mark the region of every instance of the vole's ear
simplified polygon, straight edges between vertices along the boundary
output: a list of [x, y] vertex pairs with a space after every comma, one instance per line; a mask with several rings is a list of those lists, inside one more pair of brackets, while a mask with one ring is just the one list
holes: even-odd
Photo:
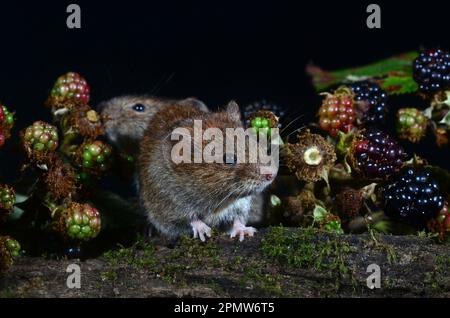
[[209, 110], [205, 104], [201, 101], [193, 97], [189, 97], [180, 101], [181, 106], [182, 105], [186, 105], [195, 107], [201, 111], [205, 112], [209, 112]]
[[227, 112], [230, 118], [234, 121], [241, 121], [241, 113], [238, 104], [234, 101], [230, 101], [227, 106], [226, 109]]

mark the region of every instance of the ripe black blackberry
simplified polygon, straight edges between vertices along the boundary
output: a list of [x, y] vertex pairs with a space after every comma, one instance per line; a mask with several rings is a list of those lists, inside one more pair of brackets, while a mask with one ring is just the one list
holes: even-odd
[[265, 111], [269, 111], [273, 112], [279, 119], [278, 122], [278, 127], [279, 129], [282, 125], [282, 121], [286, 119], [286, 111], [279, 105], [265, 100], [261, 100], [250, 104], [244, 107], [243, 112], [244, 117], [246, 122], [246, 126], [250, 126], [250, 120], [251, 114], [262, 110]]
[[349, 85], [355, 95], [355, 106], [358, 119], [362, 124], [369, 125], [384, 125], [386, 114], [388, 110], [387, 103], [388, 94], [377, 84], [369, 81], [359, 81]]
[[450, 87], [450, 53], [440, 49], [431, 49], [423, 52], [414, 60], [413, 67], [413, 79], [419, 84], [419, 88], [422, 93], [428, 94], [432, 94], [439, 91], [449, 89]]
[[404, 222], [421, 229], [425, 227], [428, 221], [435, 218], [444, 205], [444, 198], [440, 192], [438, 184], [433, 180], [429, 173], [423, 170], [416, 170], [412, 168], [408, 168], [405, 172], [398, 176], [389, 180], [384, 188], [383, 195], [383, 202], [385, 214], [393, 219]]
[[353, 142], [350, 152], [351, 163], [353, 168], [369, 179], [383, 179], [399, 171], [407, 157], [407, 155], [403, 149], [395, 140], [385, 133], [376, 129], [364, 130], [358, 134]]

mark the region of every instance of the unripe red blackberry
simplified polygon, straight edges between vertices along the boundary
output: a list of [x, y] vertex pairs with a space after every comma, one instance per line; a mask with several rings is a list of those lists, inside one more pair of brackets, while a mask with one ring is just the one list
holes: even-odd
[[346, 133], [350, 132], [354, 128], [356, 116], [354, 106], [354, 94], [348, 87], [339, 87], [333, 94], [325, 93], [325, 98], [319, 110], [319, 126], [331, 136], [336, 137], [339, 131]]
[[423, 114], [422, 112], [415, 108], [403, 108], [398, 110], [396, 127], [399, 138], [408, 140], [414, 143], [418, 142], [425, 136], [427, 127], [428, 120]]
[[83, 204], [72, 202], [69, 206], [61, 211], [57, 217], [57, 228], [62, 235], [76, 241], [88, 241], [96, 237], [99, 233], [101, 229], [101, 221], [99, 211], [88, 204]]
[[90, 90], [89, 86], [86, 81], [82, 76], [77, 73], [73, 72], [69, 72], [59, 77], [55, 83], [51, 91], [49, 99], [47, 100], [47, 104], [52, 107], [59, 108], [65, 107], [69, 108], [80, 105], [85, 105], [89, 103], [90, 95]]
[[379, 130], [373, 129], [365, 130], [357, 134], [350, 148], [350, 163], [354, 169], [368, 179], [383, 179], [399, 171], [407, 157], [405, 151], [398, 144], [395, 140], [385, 133]]
[[50, 160], [53, 153], [58, 146], [58, 133], [56, 127], [42, 121], [36, 121], [35, 123], [27, 128], [26, 129], [22, 136], [23, 145], [30, 159], [38, 161], [46, 161]]
[[422, 93], [429, 95], [433, 94], [433, 93], [446, 90], [450, 88], [450, 53], [441, 49], [431, 49], [423, 52], [413, 61], [413, 79], [419, 84], [419, 88]]

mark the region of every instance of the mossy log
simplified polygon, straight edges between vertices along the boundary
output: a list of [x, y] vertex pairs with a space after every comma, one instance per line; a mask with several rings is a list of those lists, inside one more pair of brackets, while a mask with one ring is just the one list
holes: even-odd
[[[239, 242], [224, 235], [218, 235], [207, 243], [201, 243], [185, 237], [174, 247], [159, 246], [156, 241], [138, 242], [134, 246], [109, 251], [99, 257], [82, 261], [38, 258], [24, 256], [16, 260], [14, 265], [0, 280], [0, 297], [189, 297], [397, 297], [450, 297], [450, 246], [437, 244], [431, 239], [414, 236], [360, 235], [344, 235], [338, 236], [317, 232], [311, 229], [277, 228], [261, 229], [255, 237]], [[81, 288], [69, 289], [66, 284], [67, 278], [70, 273], [66, 273], [67, 266], [73, 263], [79, 264], [81, 269]], [[371, 273], [366, 270], [370, 264], [377, 264], [381, 271], [381, 287], [372, 289], [367, 287], [367, 279]]]

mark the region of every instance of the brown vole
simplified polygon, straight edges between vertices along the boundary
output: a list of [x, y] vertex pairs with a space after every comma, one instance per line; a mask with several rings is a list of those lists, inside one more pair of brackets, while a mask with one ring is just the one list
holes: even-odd
[[182, 234], [192, 234], [203, 241], [211, 235], [211, 227], [218, 227], [222, 225], [231, 225], [231, 237], [238, 236], [242, 241], [245, 235], [252, 236], [256, 230], [246, 225], [252, 205], [252, 200], [272, 182], [277, 173], [277, 168], [271, 168], [267, 174], [262, 175], [260, 170], [261, 165], [257, 163], [176, 163], [172, 160], [171, 152], [175, 142], [170, 138], [174, 129], [183, 127], [192, 132], [194, 120], [201, 120], [203, 129], [214, 127], [223, 131], [227, 128], [243, 127], [239, 108], [236, 103], [230, 102], [225, 111], [212, 113], [202, 112], [198, 107], [174, 104], [156, 111], [153, 115], [148, 127], [140, 144], [140, 153], [138, 161], [139, 175], [139, 191], [140, 201], [148, 216], [150, 222], [165, 236], [172, 239]]
[[143, 95], [127, 95], [110, 99], [99, 104], [98, 109], [101, 113], [104, 120], [104, 124], [107, 137], [111, 143], [115, 145], [121, 150], [131, 155], [137, 154], [139, 145], [149, 122], [153, 115], [162, 108], [176, 104], [186, 106], [192, 106], [198, 108], [199, 110], [207, 112], [208, 110], [204, 103], [194, 98], [188, 98], [179, 100], [162, 98]]

